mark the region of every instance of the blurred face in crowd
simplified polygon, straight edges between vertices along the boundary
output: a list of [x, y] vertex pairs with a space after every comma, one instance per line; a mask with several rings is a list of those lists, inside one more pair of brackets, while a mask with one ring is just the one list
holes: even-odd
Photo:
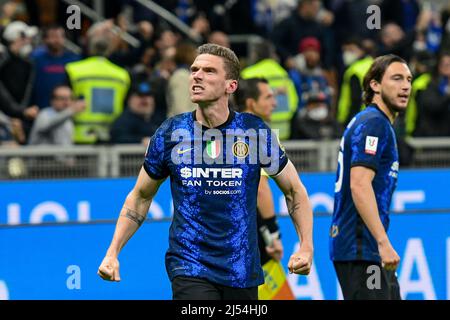
[[347, 66], [351, 65], [354, 62], [364, 55], [364, 52], [358, 45], [351, 43], [347, 44], [343, 44], [342, 49], [343, 54], [342, 56], [344, 64]]
[[50, 51], [50, 52], [55, 53], [59, 53], [63, 51], [64, 49], [65, 38], [65, 34], [63, 28], [54, 28], [48, 30], [44, 39], [44, 42]]
[[23, 57], [28, 57], [30, 53], [31, 53], [33, 49], [32, 42], [32, 38], [22, 35], [10, 43], [9, 47], [12, 52]]
[[228, 36], [224, 33], [219, 31], [216, 31], [212, 33], [211, 34], [208, 39], [208, 42], [220, 45], [224, 47], [231, 48]]
[[412, 75], [407, 65], [399, 62], [392, 62], [386, 70], [380, 83], [373, 79], [371, 83], [372, 90], [376, 93], [378, 93], [385, 104], [392, 112], [400, 112], [405, 110], [407, 106], [411, 90]]
[[327, 103], [322, 101], [315, 101], [313, 102], [308, 102], [306, 106], [307, 114], [309, 118], [315, 121], [322, 121], [327, 119], [328, 115], [328, 111], [329, 111]]
[[198, 33], [203, 34], [208, 34], [210, 31], [210, 24], [207, 18], [203, 15], [199, 15], [193, 22], [192, 25], [192, 29], [196, 30]]
[[450, 78], [450, 55], [443, 55], [440, 59], [438, 68], [439, 70], [439, 74], [445, 77]]
[[155, 103], [154, 96], [149, 94], [140, 94], [134, 93], [130, 96], [129, 101], [129, 106], [132, 112], [144, 116], [149, 116], [153, 114], [155, 106]]
[[301, 17], [308, 20], [314, 20], [317, 16], [319, 12], [321, 5], [321, 0], [302, 0], [299, 6], [299, 12]]
[[317, 51], [312, 49], [308, 49], [303, 52], [303, 55], [305, 59], [306, 64], [308, 68], [313, 68], [319, 65], [320, 61], [320, 53]]
[[166, 49], [170, 47], [175, 47], [178, 41], [178, 38], [175, 33], [169, 30], [164, 30], [161, 34], [159, 38], [156, 42], [156, 46], [160, 51], [164, 51]]
[[51, 102], [53, 108], [57, 111], [62, 111], [69, 107], [71, 105], [72, 101], [72, 92], [70, 88], [66, 86], [61, 86], [63, 87], [59, 87], [54, 90], [53, 95]]
[[205, 105], [205, 106], [223, 99], [228, 99], [228, 95], [234, 92], [237, 87], [237, 81], [235, 80], [227, 79], [227, 75], [225, 69], [224, 62], [222, 58], [218, 56], [209, 54], [199, 54], [191, 66], [190, 83], [190, 95], [192, 103], [197, 103], [201, 106]]
[[269, 84], [262, 82], [257, 83], [259, 94], [257, 101], [251, 98], [247, 99], [246, 103], [250, 111], [261, 118], [266, 122], [270, 122], [272, 113], [276, 105], [276, 101], [275, 98], [274, 93]]
[[384, 45], [388, 47], [391, 47], [397, 43], [404, 37], [404, 33], [400, 26], [394, 23], [388, 23], [382, 28], [381, 35], [381, 39]]

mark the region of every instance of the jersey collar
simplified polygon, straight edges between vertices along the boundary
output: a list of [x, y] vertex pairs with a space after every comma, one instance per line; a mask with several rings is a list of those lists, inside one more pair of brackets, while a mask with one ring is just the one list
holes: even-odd
[[[203, 130], [214, 129], [220, 129], [225, 127], [229, 125], [233, 120], [235, 116], [235, 111], [234, 111], [229, 107], [228, 106], [229, 112], [229, 114], [227, 120], [223, 123], [218, 126], [211, 128], [207, 127], [202, 124], [202, 128]], [[196, 116], [196, 110], [195, 110], [193, 111], [192, 112], [192, 118], [194, 122], [197, 121]]]
[[373, 107], [386, 118], [392, 126], [391, 121], [387, 115], [383, 112], [377, 104], [373, 103], [370, 104], [366, 106], [369, 107]]

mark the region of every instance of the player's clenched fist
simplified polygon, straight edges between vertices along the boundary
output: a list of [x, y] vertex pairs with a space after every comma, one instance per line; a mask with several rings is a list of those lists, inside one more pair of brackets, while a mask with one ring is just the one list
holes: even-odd
[[292, 273], [304, 275], [308, 275], [310, 272], [312, 263], [313, 253], [312, 249], [306, 249], [300, 248], [300, 250], [292, 255], [291, 256], [288, 265], [289, 272]]
[[380, 256], [382, 262], [382, 266], [387, 270], [396, 270], [400, 262], [400, 258], [399, 256], [392, 246], [389, 241], [386, 241], [386, 243], [382, 243], [378, 245]]
[[109, 281], [114, 281], [118, 282], [122, 279], [120, 279], [119, 268], [119, 262], [117, 258], [106, 256], [103, 260], [98, 270], [97, 274], [103, 279]]

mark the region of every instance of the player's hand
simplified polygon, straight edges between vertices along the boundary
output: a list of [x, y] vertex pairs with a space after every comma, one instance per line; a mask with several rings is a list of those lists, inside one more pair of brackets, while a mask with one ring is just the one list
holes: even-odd
[[273, 259], [277, 261], [279, 261], [282, 259], [283, 255], [283, 246], [280, 240], [276, 238], [274, 238], [273, 241], [272, 246], [265, 246], [267, 254]]
[[396, 270], [398, 266], [400, 261], [400, 257], [399, 256], [392, 246], [389, 241], [378, 244], [378, 248], [382, 263], [382, 267], [386, 269], [387, 270]]
[[109, 281], [114, 281], [118, 282], [121, 280], [119, 270], [119, 262], [117, 258], [106, 256], [103, 260], [98, 270], [97, 274], [103, 279]]
[[294, 253], [290, 258], [288, 265], [289, 272], [292, 273], [304, 275], [308, 275], [311, 269], [313, 256], [313, 250], [310, 246], [306, 246], [302, 245], [298, 252]]

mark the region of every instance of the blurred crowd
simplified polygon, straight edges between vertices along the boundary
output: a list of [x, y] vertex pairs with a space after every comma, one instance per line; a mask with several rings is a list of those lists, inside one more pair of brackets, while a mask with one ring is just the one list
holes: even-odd
[[[82, 15], [79, 29], [70, 29], [67, 24], [70, 14], [64, 1], [1, 1], [0, 24], [0, 144], [4, 146], [51, 144], [58, 145], [120, 143], [146, 143], [156, 129], [167, 117], [196, 108], [189, 100], [189, 67], [195, 58], [197, 45], [209, 42], [231, 47], [241, 59], [243, 79], [265, 77], [275, 94], [276, 102], [271, 121], [272, 127], [280, 130], [280, 139], [338, 139], [350, 119], [362, 108], [362, 80], [374, 57], [391, 52], [407, 60], [414, 75], [410, 104], [406, 113], [401, 115], [395, 125], [399, 137], [414, 136], [427, 137], [450, 136], [450, 1], [380, 0], [169, 0], [153, 1], [175, 15], [190, 28], [188, 32], [181, 31], [136, 1], [130, 0], [104, 1], [104, 20], [92, 21]], [[229, 35], [257, 35], [257, 41], [233, 42]], [[377, 10], [367, 10], [372, 5], [377, 5], [381, 14], [377, 16]], [[92, 7], [94, 1], [81, 1]]]

